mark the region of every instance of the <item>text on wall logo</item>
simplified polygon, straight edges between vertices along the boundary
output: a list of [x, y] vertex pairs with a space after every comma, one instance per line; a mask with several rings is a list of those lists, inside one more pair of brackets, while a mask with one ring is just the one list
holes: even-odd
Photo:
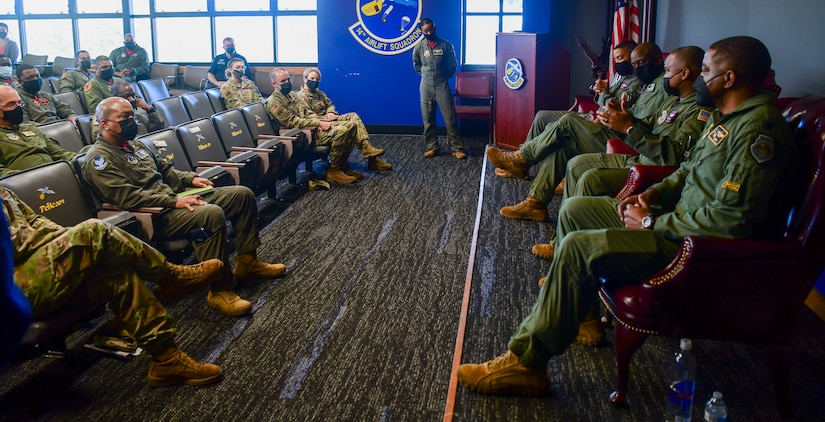
[[420, 0], [355, 0], [358, 22], [349, 27], [349, 31], [356, 40], [368, 50], [381, 55], [396, 55], [410, 50], [423, 36], [417, 24], [421, 17], [422, 5]]

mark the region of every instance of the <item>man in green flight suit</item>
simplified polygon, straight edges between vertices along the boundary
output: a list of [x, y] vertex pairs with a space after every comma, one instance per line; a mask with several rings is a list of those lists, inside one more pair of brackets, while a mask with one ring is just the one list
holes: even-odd
[[[641, 194], [622, 201], [604, 197], [573, 197], [563, 204], [559, 219], [559, 246], [535, 305], [511, 338], [507, 353], [482, 364], [463, 364], [458, 371], [459, 381], [472, 390], [491, 395], [545, 395], [548, 389], [547, 364], [552, 357], [563, 353], [575, 337], [578, 325], [596, 303], [600, 278], [631, 280], [647, 277], [664, 267], [676, 256], [684, 237], [690, 235], [729, 238], [769, 238], [780, 236], [787, 211], [787, 186], [793, 175], [797, 153], [789, 126], [772, 104], [773, 97], [763, 93], [763, 81], [771, 65], [770, 55], [764, 44], [754, 38], [741, 36], [721, 40], [711, 45], [704, 57], [701, 76], [696, 80], [696, 102], [703, 107], [716, 106], [688, 160], [673, 174]], [[654, 206], [660, 206], [662, 211], [654, 212]]]
[[[269, 264], [258, 260], [256, 250], [260, 243], [257, 226], [257, 204], [253, 192], [245, 186], [230, 186], [209, 189], [212, 181], [199, 177], [196, 173], [176, 170], [171, 163], [164, 163], [140, 142], [133, 140], [137, 131], [132, 105], [123, 98], [113, 97], [102, 100], [95, 114], [101, 131], [96, 141], [87, 152], [88, 159], [83, 166], [82, 175], [89, 183], [94, 194], [105, 202], [109, 202], [123, 209], [132, 209], [142, 207], [163, 207], [163, 211], [157, 218], [157, 234], [163, 238], [179, 238], [191, 236], [195, 243], [195, 253], [201, 261], [216, 258], [224, 263], [223, 275], [211, 284], [206, 304], [229, 316], [241, 316], [250, 313], [251, 303], [239, 297], [233, 290], [237, 279], [270, 279], [284, 275], [284, 264]], [[232, 222], [235, 235], [235, 248], [238, 253], [234, 275], [229, 269], [229, 254], [226, 247], [226, 219]], [[208, 188], [203, 193], [185, 194], [191, 188]]]
[[91, 70], [92, 64], [90, 53], [84, 50], [79, 50], [76, 54], [76, 69], [66, 69], [61, 76], [59, 83], [59, 92], [67, 92], [76, 91], [83, 88], [88, 81], [95, 75]]
[[217, 259], [191, 266], [170, 264], [161, 253], [139, 239], [101, 220], [90, 219], [72, 227], [65, 228], [40, 215], [36, 214], [12, 192], [0, 186], [0, 205], [8, 222], [14, 250], [14, 279], [31, 305], [35, 320], [46, 317], [63, 306], [76, 295], [83, 295], [93, 302], [107, 301], [115, 316], [115, 324], [135, 339], [152, 357], [147, 380], [150, 386], [157, 387], [179, 384], [204, 385], [221, 381], [221, 370], [217, 366], [196, 361], [176, 346], [174, 339], [176, 332], [173, 319], [144, 283], [143, 279], [156, 282], [161, 295], [178, 297], [209, 282], [224, 265]]
[[[149, 105], [138, 95], [134, 91], [132, 85], [124, 80], [118, 80], [112, 84], [112, 92], [113, 96], [122, 98], [128, 101], [133, 107], [135, 118], [138, 123], [138, 129], [136, 137], [164, 128], [164, 125], [154, 107]], [[92, 139], [96, 139], [100, 132], [96, 117], [92, 121]]]
[[34, 66], [27, 64], [22, 64], [17, 67], [15, 71], [19, 81], [20, 85], [17, 89], [24, 109], [24, 121], [31, 122], [36, 125], [51, 123], [63, 119], [69, 119], [76, 127], [76, 111], [72, 109], [69, 105], [53, 97], [52, 93], [41, 90], [43, 81], [39, 72]]
[[[384, 149], [374, 147], [369, 140], [369, 134], [363, 122], [357, 113], [352, 112], [339, 115], [335, 106], [327, 95], [318, 88], [321, 78], [321, 73], [319, 69], [310, 67], [303, 71], [304, 85], [295, 93], [306, 102], [315, 114], [326, 117], [328, 121], [347, 121], [355, 123], [356, 129], [355, 145], [361, 152], [363, 158], [368, 160], [368, 169], [373, 170], [389, 170], [393, 167], [378, 157], [386, 153]], [[359, 172], [353, 172], [357, 178], [361, 176]]]
[[330, 163], [326, 177], [327, 181], [343, 184], [348, 184], [358, 180], [348, 168], [347, 159], [351, 152], [356, 138], [356, 127], [355, 122], [330, 121], [323, 116], [318, 115], [312, 111], [307, 103], [293, 91], [288, 71], [283, 68], [274, 68], [270, 73], [270, 78], [275, 90], [266, 101], [266, 107], [271, 118], [277, 120], [282, 128], [310, 128], [317, 131], [315, 142], [319, 145], [331, 144]]
[[24, 112], [18, 92], [10, 86], [0, 84], [0, 177], [42, 164], [62, 159], [71, 160], [76, 154], [65, 150], [48, 138], [30, 123], [23, 123]]
[[112, 96], [111, 89], [115, 82], [125, 81], [118, 77], [114, 76], [114, 71], [111, 60], [106, 56], [102, 55], [95, 58], [95, 64], [96, 68], [94, 73], [97, 75], [84, 85], [83, 90], [83, 96], [87, 110], [91, 112], [96, 109], [101, 100]]
[[[487, 156], [494, 165], [507, 171], [515, 177], [524, 178], [529, 174], [529, 168], [536, 163], [540, 163], [540, 169], [531, 186], [528, 198], [516, 205], [503, 207], [500, 211], [501, 215], [511, 219], [525, 219], [537, 221], [546, 221], [549, 217], [546, 206], [552, 199], [554, 190], [565, 174], [567, 162], [576, 155], [587, 153], [605, 152], [607, 139], [620, 135], [601, 124], [592, 122], [576, 114], [568, 113], [548, 128], [538, 137], [521, 145], [518, 151], [507, 152], [491, 147], [487, 149]], [[652, 126], [656, 113], [668, 96], [661, 85], [664, 73], [662, 55], [659, 47], [651, 43], [641, 43], [632, 51], [631, 60], [636, 76], [643, 85], [642, 91], [636, 103], [630, 109], [635, 121]]]

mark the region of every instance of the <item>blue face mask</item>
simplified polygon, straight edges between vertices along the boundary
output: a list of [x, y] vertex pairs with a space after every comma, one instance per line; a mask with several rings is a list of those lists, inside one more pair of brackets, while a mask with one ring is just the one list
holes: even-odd
[[12, 71], [12, 67], [10, 66], [0, 66], [0, 79], [7, 79], [11, 77]]

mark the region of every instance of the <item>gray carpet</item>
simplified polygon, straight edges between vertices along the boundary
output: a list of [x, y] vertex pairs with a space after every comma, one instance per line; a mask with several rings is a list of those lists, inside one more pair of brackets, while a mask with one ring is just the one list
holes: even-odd
[[[485, 139], [468, 140], [470, 158], [461, 162], [447, 155], [425, 160], [420, 136], [376, 136], [373, 143], [388, 149], [385, 159], [394, 165], [394, 171], [378, 174], [365, 170], [365, 161], [353, 155], [350, 162], [365, 173], [365, 179], [351, 186], [333, 186], [332, 191], [307, 191], [281, 183], [279, 191], [287, 201], [280, 203], [259, 197], [262, 245], [260, 257], [288, 265], [287, 277], [272, 282], [250, 283], [238, 287], [239, 294], [255, 303], [253, 316], [228, 319], [205, 306], [205, 293], [196, 294], [168, 307], [179, 323], [178, 343], [192, 356], [221, 365], [226, 379], [209, 387], [150, 388], [144, 383], [149, 360], [145, 355], [124, 363], [82, 349], [82, 344], [107, 317], [93, 321], [68, 340], [75, 357], [63, 360], [36, 358], [0, 371], [0, 420], [107, 420], [438, 421], [443, 417], [475, 216]], [[632, 369], [629, 411], [611, 409], [606, 401], [615, 379], [614, 353], [610, 347], [592, 349], [574, 345], [550, 365], [552, 396], [538, 399], [482, 397], [458, 387], [454, 421], [533, 421], [662, 420], [668, 358], [677, 341], [652, 338], [637, 353]], [[551, 238], [554, 225], [509, 221], [497, 216], [500, 206], [522, 200], [529, 182], [496, 178], [487, 166], [485, 193], [463, 362], [486, 360], [504, 351], [508, 337], [536, 299], [536, 282], [549, 264], [529, 255], [530, 245]], [[703, 402], [715, 388], [725, 393], [733, 420], [773, 420], [764, 353], [753, 347], [700, 341], [696, 343], [700, 377], [697, 395]], [[800, 420], [815, 420], [825, 412], [825, 362], [821, 357], [825, 346], [824, 323], [807, 311], [803, 314], [796, 346], [792, 388]]]

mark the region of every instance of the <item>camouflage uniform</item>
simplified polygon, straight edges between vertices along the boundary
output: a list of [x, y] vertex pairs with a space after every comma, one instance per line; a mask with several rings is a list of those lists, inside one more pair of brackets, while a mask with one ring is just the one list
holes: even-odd
[[62, 93], [74, 91], [84, 88], [85, 84], [90, 81], [92, 74], [76, 69], [64, 71], [60, 78], [58, 91]]
[[634, 125], [629, 135], [624, 137], [624, 142], [639, 152], [639, 156], [600, 153], [579, 155], [568, 162], [564, 198], [572, 196], [615, 196], [625, 184], [631, 166], [639, 164], [677, 167], [686, 159], [689, 151], [700, 136], [705, 124], [710, 116], [711, 110], [701, 108], [695, 102], [695, 92], [686, 97], [670, 96], [661, 108], [656, 124], [652, 129], [644, 124]]
[[224, 99], [227, 109], [237, 108], [250, 103], [264, 101], [255, 83], [247, 79], [242, 79], [237, 83], [234, 78], [230, 78], [220, 87], [221, 97]]
[[559, 217], [559, 242], [544, 285], [531, 312], [520, 324], [508, 346], [524, 366], [543, 370], [550, 358], [562, 353], [576, 337], [579, 325], [598, 300], [599, 279], [634, 280], [649, 276], [665, 267], [676, 255], [684, 237], [689, 235], [728, 238], [769, 238], [780, 235], [787, 206], [785, 195], [793, 174], [796, 154], [790, 129], [780, 113], [772, 105], [772, 97], [764, 94], [749, 98], [727, 115], [714, 111], [708, 121], [703, 134], [692, 150], [690, 156], [675, 173], [653, 187], [660, 195], [660, 206], [667, 211], [656, 219], [653, 230], [625, 229], [617, 212], [618, 200], [602, 197], [574, 197], [564, 202]]
[[[321, 122], [326, 120], [312, 111], [307, 103], [302, 100], [295, 92], [291, 92], [286, 96], [276, 89], [266, 101], [266, 107], [271, 117], [279, 122], [281, 128], [318, 128]], [[315, 142], [319, 145], [331, 144], [330, 161], [334, 163], [340, 160], [346, 160], [354, 145], [356, 133], [356, 125], [352, 122], [341, 122], [333, 121], [329, 130], [318, 130]]]
[[18, 171], [27, 169], [41, 164], [63, 159], [69, 160], [74, 157], [75, 153], [64, 150], [54, 141], [48, 138], [30, 123], [22, 123], [15, 129], [4, 128], [0, 127], [0, 176], [4, 176]]
[[6, 79], [0, 79], [0, 84], [11, 86], [14, 88], [16, 88], [20, 87], [19, 81], [15, 75], [12, 75], [12, 76]]
[[101, 78], [94, 77], [84, 85], [83, 90], [86, 108], [90, 113], [94, 114], [97, 106], [103, 99], [111, 97], [112, 95], [111, 89], [114, 83], [119, 81], [126, 82], [125, 80], [114, 76], [111, 81], [106, 81]]
[[150, 353], [156, 353], [174, 345], [173, 338], [176, 332], [173, 319], [153, 294], [147, 288], [142, 279], [157, 280], [166, 273], [166, 258], [159, 252], [140, 240], [117, 228], [95, 218], [66, 229], [35, 213], [10, 191], [0, 187], [0, 201], [9, 226], [14, 247], [14, 279], [31, 304], [35, 318], [41, 318], [61, 308], [76, 294], [82, 294], [95, 302], [107, 302], [117, 319], [117, 324], [129, 333]]
[[68, 104], [54, 98], [53, 95], [44, 91], [39, 91], [36, 96], [21, 88], [17, 89], [24, 112], [24, 121], [44, 124], [68, 118], [77, 114]]
[[355, 123], [356, 131], [354, 144], [360, 151], [365, 143], [369, 143], [369, 134], [363, 122], [357, 113], [352, 112], [339, 115], [334, 105], [327, 95], [321, 90], [316, 88], [315, 92], [310, 91], [304, 87], [295, 93], [303, 99], [314, 113], [322, 117], [328, 113], [332, 113], [338, 115], [336, 121], [351, 122]]
[[[558, 121], [546, 129], [540, 136], [522, 144], [519, 149], [524, 159], [531, 163], [540, 162], [540, 169], [531, 186], [529, 195], [546, 204], [552, 199], [554, 189], [564, 176], [568, 161], [579, 154], [604, 152], [607, 140], [621, 135], [598, 123], [592, 122], [576, 114], [566, 114]], [[658, 110], [668, 97], [662, 86], [664, 71], [654, 81], [643, 88], [636, 102], [629, 109], [636, 125], [643, 124], [652, 127]]]
[[205, 205], [194, 206], [194, 211], [175, 208], [177, 194], [191, 188], [196, 173], [176, 170], [171, 163], [165, 163], [158, 158], [139, 141], [129, 141], [128, 148], [115, 146], [99, 137], [87, 152], [87, 159], [82, 170], [82, 175], [89, 183], [94, 194], [104, 201], [125, 209], [132, 209], [140, 207], [160, 207], [165, 209], [156, 219], [157, 235], [162, 238], [189, 238], [192, 232], [206, 231], [205, 240], [195, 242], [195, 251], [200, 261], [216, 258], [224, 262], [225, 276], [211, 284], [210, 289], [214, 292], [233, 289], [236, 280], [231, 275], [226, 244], [226, 220], [231, 220], [235, 235], [235, 248], [239, 254], [254, 253], [260, 244], [257, 227], [257, 206], [255, 196], [249, 188], [242, 186], [219, 187], [201, 194], [209, 203]]
[[455, 74], [457, 63], [453, 45], [445, 39], [439, 37], [434, 42], [434, 46], [430, 47], [429, 40], [421, 40], [413, 49], [413, 63], [415, 71], [421, 76], [419, 89], [421, 110], [424, 127], [423, 133], [428, 151], [438, 151], [438, 146], [437, 130], [434, 103], [438, 105], [447, 129], [451, 146], [453, 152], [463, 151], [464, 145], [458, 127], [454, 101], [449, 81]]

